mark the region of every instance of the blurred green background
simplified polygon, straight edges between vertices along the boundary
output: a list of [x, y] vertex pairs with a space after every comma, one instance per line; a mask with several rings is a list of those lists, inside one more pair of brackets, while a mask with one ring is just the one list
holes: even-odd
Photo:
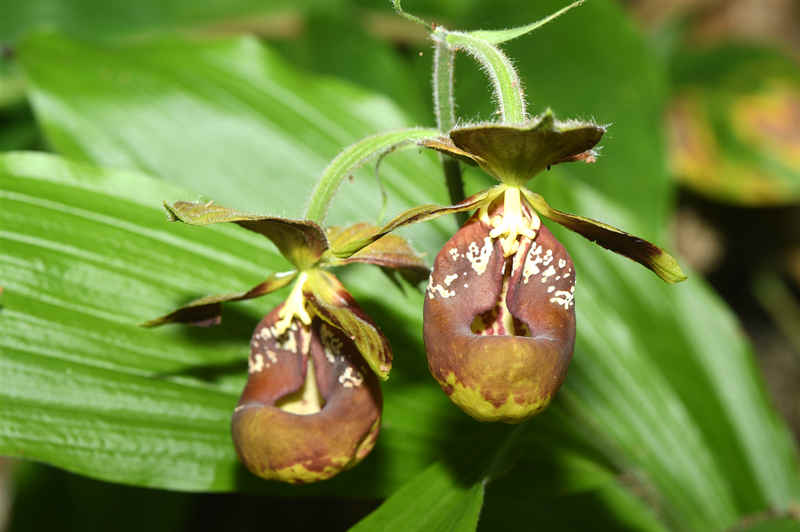
[[[92, 287], [91, 273], [23, 249], [22, 240], [3, 239], [0, 375], [7, 384], [0, 427], [0, 468], [0, 530], [161, 530], [346, 529], [388, 502], [359, 526], [377, 530], [474, 530], [471, 508], [480, 510], [479, 530], [576, 530], [794, 530], [800, 515], [796, 443], [800, 430], [800, 27], [800, 7], [793, 1], [588, 0], [585, 6], [504, 48], [519, 70], [533, 113], [551, 106], [559, 117], [591, 118], [611, 126], [598, 164], [558, 169], [537, 180], [536, 187], [556, 206], [608, 221], [674, 250], [693, 271], [687, 287], [669, 288], [574, 237], [557, 232], [577, 261], [586, 296], [578, 299], [580, 338], [567, 384], [548, 413], [529, 423], [522, 437], [459, 417], [428, 377], [419, 339], [419, 294], [410, 286], [380, 297], [369, 286], [384, 286], [376, 274], [355, 270], [343, 276], [361, 303], [387, 328], [398, 364], [385, 388], [387, 410], [381, 444], [369, 461], [333, 484], [305, 489], [265, 486], [236, 469], [227, 450], [226, 413], [243, 381], [242, 354], [255, 319], [280, 297], [226, 312], [224, 330], [196, 334], [169, 331], [154, 339], [130, 332], [126, 325], [158, 314], [206, 287], [190, 278], [206, 264], [198, 258], [166, 255], [146, 260], [177, 277], [173, 284], [141, 274], [111, 278], [74, 313], [98, 320], [91, 323], [55, 315], [38, 291], [81, 299], [77, 287]], [[110, 215], [159, 231], [158, 205], [149, 196], [136, 205], [137, 187], [160, 199], [209, 198], [245, 209], [298, 217], [316, 176], [340, 148], [371, 132], [410, 125], [433, 125], [430, 98], [431, 47], [424, 30], [393, 14], [387, 0], [102, 2], [97, 0], [0, 0], [0, 151], [42, 151], [108, 169], [114, 194], [87, 186], [83, 197], [61, 181], [16, 189], [1, 197], [0, 236], [30, 225], [31, 235], [57, 235], [80, 208], [93, 212], [63, 236], [82, 251], [119, 238], [86, 222]], [[406, 1], [406, 9], [449, 28], [488, 29], [519, 25], [546, 16], [563, 2]], [[126, 421], [163, 407], [116, 396], [150, 392], [116, 373], [116, 362], [160, 383], [196, 386], [188, 397], [164, 388], [161, 398], [187, 420], [212, 427], [129, 444]], [[413, 204], [448, 201], [435, 157], [407, 152], [381, 166], [391, 213]], [[468, 57], [456, 60], [458, 112], [465, 121], [491, 120], [494, 110], [484, 77]], [[379, 217], [379, 189], [369, 169], [344, 186], [331, 215], [332, 224]], [[22, 176], [83, 174], [89, 182], [105, 180], [101, 171], [3, 158], [0, 185]], [[252, 239], [230, 244], [222, 230], [204, 243], [226, 247], [237, 261], [259, 250], [258, 266], [278, 270], [282, 260]], [[452, 219], [404, 232], [429, 260], [456, 226]], [[227, 257], [211, 256], [204, 281], [214, 283], [228, 260], [234, 289], [259, 276]], [[21, 195], [36, 196], [39, 210], [64, 200], [49, 220], [9, 203]], [[73, 428], [85, 400], [99, 421], [84, 433]], [[64, 325], [39, 342], [35, 322], [22, 314]], [[55, 366], [36, 366], [38, 357], [64, 342], [69, 339]], [[486, 186], [486, 177], [471, 169], [465, 175], [468, 192]], [[137, 258], [136, 243], [104, 255], [106, 260]], [[737, 323], [698, 278], [703, 277], [737, 317]], [[135, 171], [171, 183], [146, 186]], [[85, 397], [77, 389], [99, 387], [104, 378], [108, 388]], [[178, 354], [159, 360], [160, 341]], [[64, 427], [61, 444], [45, 436]], [[80, 330], [105, 333], [107, 345]], [[108, 374], [79, 372], [93, 363]], [[40, 264], [42, 276], [28, 275], [31, 264]], [[119, 212], [105, 202], [116, 194]], [[26, 456], [61, 468], [20, 460]]]

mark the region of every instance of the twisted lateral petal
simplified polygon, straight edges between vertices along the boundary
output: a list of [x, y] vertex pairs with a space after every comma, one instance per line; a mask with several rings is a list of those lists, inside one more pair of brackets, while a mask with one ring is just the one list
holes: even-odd
[[197, 326], [208, 326], [220, 324], [221, 319], [222, 303], [251, 299], [263, 296], [288, 285], [298, 274], [294, 271], [275, 273], [264, 281], [247, 291], [220, 295], [208, 296], [193, 301], [168, 314], [141, 324], [144, 327], [154, 327], [169, 323], [185, 323]]
[[164, 204], [170, 216], [171, 221], [179, 221], [193, 225], [205, 225], [217, 223], [232, 222], [254, 232], [261, 234], [273, 242], [283, 255], [299, 269], [305, 269], [316, 263], [328, 248], [328, 243], [322, 228], [314, 222], [306, 220], [296, 220], [242, 213], [210, 202], [206, 203], [178, 201], [172, 205]]
[[304, 295], [311, 310], [325, 322], [343, 332], [355, 345], [360, 354], [378, 376], [383, 380], [387, 379], [392, 363], [392, 352], [387, 339], [377, 326], [335, 277], [329, 273], [321, 270], [312, 270], [304, 287]]
[[475, 215], [446, 244], [436, 258], [424, 304], [424, 337], [430, 371], [453, 402], [474, 418], [483, 421], [521, 422], [542, 410], [549, 402], [562, 383], [573, 351], [575, 334], [575, 317], [573, 301], [575, 274], [571, 259], [564, 248], [544, 226], [540, 228], [534, 240], [520, 236], [520, 247], [512, 257], [505, 258], [500, 242], [489, 237], [491, 227]]
[[687, 278], [674, 258], [662, 249], [647, 241], [604, 223], [587, 218], [562, 212], [550, 207], [541, 195], [523, 189], [526, 198], [537, 212], [607, 249], [636, 261], [651, 270], [663, 280], [670, 283], [680, 282]]
[[[428, 277], [429, 269], [422, 259], [411, 247], [405, 239], [396, 235], [387, 234], [371, 244], [363, 248], [340, 262], [347, 263], [358, 262], [374, 264], [382, 267], [400, 270], [402, 274], [412, 282], [418, 282]], [[359, 241], [375, 232], [377, 228], [367, 223], [358, 223], [346, 228], [332, 227], [328, 229], [328, 237], [333, 254], [335, 255], [338, 249], [347, 247], [351, 242]]]
[[379, 431], [382, 402], [380, 388], [376, 378], [363, 362], [353, 342], [340, 332], [317, 319], [308, 327], [296, 323], [282, 335], [277, 337], [271, 333], [278, 318], [276, 309], [259, 323], [252, 337], [248, 381], [232, 418], [232, 435], [238, 455], [249, 470], [260, 477], [292, 483], [308, 483], [327, 479], [357, 464], [372, 450]]
[[392, 231], [403, 226], [434, 219], [443, 215], [472, 210], [487, 204], [501, 193], [502, 189], [497, 186], [487, 190], [482, 191], [456, 204], [449, 206], [425, 205], [412, 208], [400, 214], [381, 228], [358, 240], [354, 240], [334, 251], [334, 255], [341, 258], [348, 258]]

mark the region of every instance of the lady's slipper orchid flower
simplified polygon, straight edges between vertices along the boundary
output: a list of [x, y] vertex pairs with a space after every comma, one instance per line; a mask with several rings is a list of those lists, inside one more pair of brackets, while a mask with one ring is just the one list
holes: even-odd
[[[326, 268], [354, 262], [365, 262], [398, 269], [419, 279], [427, 275], [429, 271], [402, 238], [391, 235], [353, 251], [351, 242], [375, 231], [374, 227], [362, 223], [345, 229], [331, 228], [327, 234], [314, 222], [244, 214], [212, 204], [179, 202], [166, 207], [172, 220], [197, 225], [232, 222], [268, 237], [298, 270], [273, 275], [248, 291], [198, 299], [167, 315], [144, 324], [151, 327], [174, 321], [206, 326], [219, 323], [222, 302], [255, 298], [294, 283], [287, 299], [260, 322], [251, 339], [247, 383], [233, 415], [232, 432], [237, 452], [248, 469], [260, 477], [294, 483], [312, 482], [327, 479], [361, 461], [372, 450], [379, 431], [382, 402], [377, 376], [386, 379], [391, 366], [392, 356], [387, 339], [336, 278]], [[350, 253], [338, 252], [343, 247], [351, 247]]]
[[550, 219], [615, 252], [641, 263], [669, 283], [686, 279], [675, 259], [655, 245], [598, 221], [558, 211], [549, 206], [542, 197], [525, 188], [526, 181], [553, 164], [575, 161], [596, 162], [594, 148], [606, 130], [601, 126], [575, 121], [557, 122], [550, 110], [520, 126], [493, 124], [455, 128], [446, 138], [428, 139], [420, 144], [477, 165], [502, 183], [450, 207], [424, 206], [408, 210], [371, 236], [376, 238], [398, 227], [455, 212], [478, 210], [440, 250], [430, 276], [424, 308], [424, 337], [430, 371], [450, 398], [472, 417], [484, 421], [520, 422], [539, 412], [549, 403], [565, 377], [575, 342], [575, 268], [565, 248], [541, 222], [540, 216]]

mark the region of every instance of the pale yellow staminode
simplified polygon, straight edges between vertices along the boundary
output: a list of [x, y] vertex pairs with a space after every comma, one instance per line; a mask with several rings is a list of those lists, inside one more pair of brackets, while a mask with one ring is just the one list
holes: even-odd
[[518, 236], [522, 235], [532, 240], [536, 238], [536, 233], [541, 225], [540, 219], [535, 213], [531, 212], [529, 217], [523, 212], [519, 187], [509, 186], [504, 190], [504, 206], [502, 219], [491, 230], [489, 236], [494, 239], [502, 237], [501, 244], [506, 257], [513, 255], [519, 247]]
[[325, 403], [319, 391], [316, 380], [313, 359], [308, 357], [307, 364], [306, 377], [305, 381], [300, 389], [282, 398], [276, 402], [276, 406], [287, 412], [299, 415], [305, 415], [314, 414], [320, 412]]
[[306, 272], [299, 273], [299, 275], [284, 305], [279, 312], [279, 319], [275, 324], [272, 331], [273, 335], [277, 337], [285, 333], [289, 328], [296, 317], [303, 325], [311, 325], [311, 318], [305, 308], [305, 302], [303, 294], [303, 286], [308, 276]]

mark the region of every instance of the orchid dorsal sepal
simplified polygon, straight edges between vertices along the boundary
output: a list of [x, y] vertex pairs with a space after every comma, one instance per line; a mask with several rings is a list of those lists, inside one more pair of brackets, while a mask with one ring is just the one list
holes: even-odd
[[641, 264], [652, 271], [663, 280], [670, 283], [681, 282], [687, 278], [674, 257], [654, 244], [609, 225], [595, 220], [563, 212], [552, 208], [539, 194], [523, 189], [524, 197], [539, 214], [571, 230], [609, 250], [633, 260]]
[[424, 205], [409, 209], [400, 214], [381, 228], [375, 230], [370, 234], [360, 239], [351, 242], [336, 250], [332, 250], [333, 255], [340, 258], [349, 258], [390, 232], [401, 227], [434, 219], [447, 214], [474, 210], [490, 202], [497, 197], [503, 191], [498, 187], [494, 187], [475, 194], [456, 204], [448, 206], [434, 205]]
[[191, 202], [179, 201], [172, 204], [163, 203], [171, 221], [178, 221], [192, 225], [204, 225], [231, 222], [251, 231], [261, 234], [273, 242], [282, 254], [300, 270], [306, 269], [316, 264], [328, 249], [328, 243], [323, 229], [315, 222], [308, 220], [289, 219], [271, 216], [258, 215], [245, 213], [218, 205], [213, 202]]
[[208, 326], [220, 324], [221, 319], [222, 303], [239, 301], [257, 298], [285, 287], [296, 277], [298, 271], [292, 270], [273, 274], [265, 280], [247, 291], [204, 297], [193, 301], [168, 314], [141, 324], [144, 327], [153, 327], [171, 323], [184, 323], [197, 326]]
[[551, 165], [579, 160], [593, 163], [597, 156], [593, 150], [605, 132], [605, 127], [589, 122], [556, 120], [552, 112], [548, 110], [542, 114], [521, 125], [483, 124], [456, 128], [450, 132], [451, 141], [460, 151], [471, 154], [475, 162], [488, 173], [503, 183], [520, 186]]

